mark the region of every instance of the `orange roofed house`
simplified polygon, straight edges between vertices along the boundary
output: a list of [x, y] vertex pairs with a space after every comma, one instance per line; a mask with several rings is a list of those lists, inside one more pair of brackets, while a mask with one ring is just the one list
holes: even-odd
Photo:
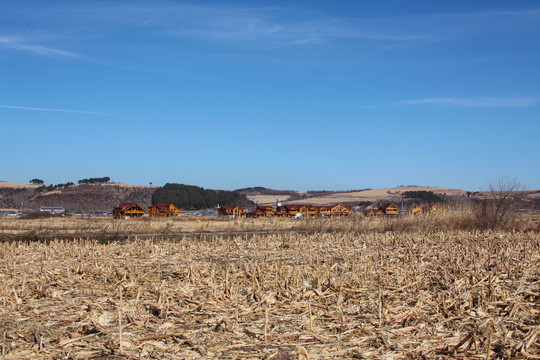
[[383, 211], [384, 215], [399, 215], [399, 209], [397, 205], [388, 203], [381, 206], [380, 209], [381, 210]]
[[245, 215], [245, 209], [239, 206], [221, 206], [218, 210], [218, 216], [223, 216], [240, 217], [244, 217]]
[[275, 211], [273, 206], [268, 205], [266, 206], [257, 206], [256, 211], [260, 211], [263, 212], [265, 217], [273, 216], [275, 215]]
[[332, 206], [331, 207], [331, 216], [338, 217], [351, 215], [352, 207], [347, 205], [337, 204]]
[[249, 212], [245, 213], [246, 217], [251, 218], [256, 218], [265, 217], [265, 215], [264, 211], [257, 209], [256, 210]]
[[363, 211], [364, 216], [373, 217], [381, 216], [385, 214], [384, 213], [382, 210], [375, 208], [371, 209], [367, 209]]
[[128, 218], [136, 218], [140, 217], [146, 213], [146, 212], [141, 206], [136, 203], [122, 203], [113, 209], [113, 218], [117, 219]]
[[246, 217], [254, 218], [267, 217], [274, 217], [275, 215], [275, 211], [273, 207], [271, 206], [257, 206], [257, 208], [253, 211], [246, 213]]
[[151, 206], [148, 211], [150, 217], [164, 217], [177, 216], [183, 214], [183, 211], [176, 207], [174, 204], [170, 203], [158, 203]]
[[281, 205], [283, 206], [278, 206], [276, 212], [276, 217], [292, 217], [296, 215], [296, 214], [300, 212], [300, 206], [298, 205]]
[[351, 206], [339, 204], [335, 204], [337, 205], [323, 206], [319, 206], [319, 211], [321, 215], [321, 216], [332, 217], [350, 216], [352, 210]]
[[304, 205], [301, 205], [300, 208], [300, 212], [304, 215], [302, 216], [317, 217], [319, 213], [319, 208], [316, 206], [308, 204]]
[[279, 218], [282, 217], [294, 217], [296, 214], [301, 213], [303, 217], [309, 217], [307, 216], [313, 217], [317, 216], [319, 211], [318, 207], [312, 205], [306, 204], [299, 204], [301, 205], [293, 204], [289, 204], [280, 206], [276, 209], [275, 216]]

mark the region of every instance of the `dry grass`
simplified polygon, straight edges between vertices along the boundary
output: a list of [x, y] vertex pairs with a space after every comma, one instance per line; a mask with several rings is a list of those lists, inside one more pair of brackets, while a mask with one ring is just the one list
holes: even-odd
[[0, 181], [0, 188], [15, 188], [19, 189], [20, 188], [36, 188], [40, 186], [38, 185], [29, 184], [15, 183], [3, 181]]
[[[307, 218], [298, 220], [262, 218], [256, 219], [223, 219], [211, 217], [146, 218], [126, 220], [116, 220], [111, 218], [89, 217], [53, 217], [43, 218], [39, 216], [30, 218], [0, 217], [0, 241], [48, 241], [56, 239], [69, 240], [75, 238], [84, 238], [97, 240], [101, 242], [153, 238], [172, 238], [177, 239], [183, 236], [199, 236], [208, 234], [229, 236], [242, 235], [284, 234], [289, 232], [313, 234], [318, 233], [341, 233], [362, 234], [372, 232], [404, 232], [417, 231], [428, 232], [462, 230], [486, 230], [486, 223], [472, 207], [462, 207], [448, 210], [442, 213], [433, 213], [422, 216], [412, 216], [368, 218], [358, 214], [345, 218], [324, 219], [320, 218]], [[540, 219], [534, 215], [521, 215], [512, 222], [509, 229], [521, 231], [532, 230], [540, 230]]]
[[289, 200], [290, 196], [291, 195], [248, 195], [247, 198], [252, 201], [259, 205], [270, 205], [274, 206], [276, 205], [276, 201], [284, 203]]
[[259, 233], [290, 230], [299, 223], [289, 220], [283, 221], [279, 219], [221, 219], [213, 217], [148, 218], [125, 220], [117, 220], [110, 218], [90, 217], [77, 217], [59, 217], [36, 219], [29, 219], [10, 217], [0, 217], [0, 240], [8, 241], [13, 240], [29, 241], [63, 239], [84, 238], [100, 240], [117, 241], [126, 240], [130, 238], [171, 237], [177, 238], [186, 235], [217, 234]]
[[[56, 233], [85, 230], [91, 235], [75, 239], [31, 242], [23, 241], [0, 242], [0, 333], [1, 355], [7, 359], [78, 359], [85, 358], [152, 359], [216, 358], [229, 359], [329, 359], [540, 358], [540, 236], [538, 232], [461, 230], [451, 227], [455, 220], [447, 214], [436, 217], [397, 219], [327, 219], [299, 221], [266, 220], [207, 220], [113, 221], [106, 219], [2, 220], [2, 238], [10, 232], [45, 231]], [[140, 231], [179, 232], [197, 232], [197, 238], [164, 236], [136, 237], [103, 243], [93, 239], [92, 235], [114, 230], [113, 226], [123, 227], [120, 232], [134, 234]], [[248, 230], [260, 233], [239, 235]], [[265, 233], [272, 228], [280, 233]]]
[[[444, 194], [456, 196], [466, 195], [466, 190], [431, 187], [419, 187], [401, 187], [374, 189], [360, 191], [340, 192], [322, 196], [317, 196], [301, 200], [294, 200], [293, 202], [297, 204], [328, 205], [339, 203], [351, 203], [367, 201], [371, 202], [386, 201], [392, 198], [401, 199], [401, 193], [408, 191], [431, 191], [437, 194]], [[275, 204], [276, 196], [264, 197], [259, 196], [257, 200], [259, 204], [266, 205], [270, 205]], [[250, 200], [255, 200], [255, 196], [249, 196]]]

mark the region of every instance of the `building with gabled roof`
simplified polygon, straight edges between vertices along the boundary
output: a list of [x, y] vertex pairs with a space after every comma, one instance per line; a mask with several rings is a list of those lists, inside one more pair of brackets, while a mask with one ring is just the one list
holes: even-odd
[[322, 216], [329, 217], [335, 217], [348, 216], [350, 215], [352, 211], [352, 207], [347, 205], [338, 204], [334, 204], [336, 205], [320, 206], [318, 207], [320, 215]]
[[397, 205], [389, 203], [388, 203], [381, 205], [380, 209], [384, 214], [385, 215], [399, 215], [399, 208]]
[[266, 216], [264, 211], [260, 210], [261, 209], [256, 209], [256, 210], [249, 212], [248, 212], [245, 214], [247, 218], [255, 218], [264, 217]]
[[421, 206], [413, 206], [409, 208], [409, 212], [413, 214], [414, 215], [422, 215], [424, 210], [423, 209]]
[[319, 211], [319, 215], [323, 217], [329, 217], [331, 216], [331, 212], [332, 206], [322, 205], [318, 207]]
[[300, 205], [291, 205], [287, 204], [287, 205], [278, 206], [277, 211], [278, 212], [284, 214], [286, 214], [287, 215], [283, 217], [290, 217], [295, 215], [300, 212]]
[[218, 210], [218, 216], [242, 217], [246, 216], [245, 215], [245, 209], [239, 206], [221, 206]]
[[122, 203], [113, 209], [113, 218], [117, 219], [130, 218], [137, 218], [143, 216], [146, 212], [141, 206], [136, 203]]
[[183, 211], [181, 210], [173, 204], [171, 203], [158, 203], [151, 206], [148, 211], [150, 217], [166, 217], [182, 215]]
[[363, 214], [366, 216], [371, 217], [375, 217], [384, 215], [384, 213], [382, 210], [375, 208], [371, 209], [368, 209], [364, 210]]
[[257, 206], [256, 210], [254, 211], [259, 211], [263, 212], [263, 216], [267, 217], [276, 215], [275, 214], [275, 210], [273, 206], [268, 205], [265, 205], [261, 206]]
[[310, 204], [306, 204], [301, 206], [300, 211], [303, 215], [303, 216], [316, 217], [318, 216], [319, 212], [319, 208], [316, 206]]
[[331, 216], [338, 217], [351, 215], [352, 209], [352, 207], [348, 205], [338, 204], [331, 206]]

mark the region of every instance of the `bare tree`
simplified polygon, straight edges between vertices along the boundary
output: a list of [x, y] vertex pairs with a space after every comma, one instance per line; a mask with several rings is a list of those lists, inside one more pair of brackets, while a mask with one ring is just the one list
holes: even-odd
[[524, 190], [523, 185], [516, 179], [511, 179], [503, 177], [494, 182], [490, 182], [488, 186], [488, 190], [485, 194], [485, 199], [480, 203], [479, 215], [480, 219], [485, 226], [491, 228], [504, 228], [512, 224], [517, 219], [516, 206], [518, 192]]

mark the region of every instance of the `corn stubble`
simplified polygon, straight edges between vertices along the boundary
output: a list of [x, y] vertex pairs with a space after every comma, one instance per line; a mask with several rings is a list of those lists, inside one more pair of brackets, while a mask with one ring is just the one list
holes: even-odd
[[[167, 239], [166, 235], [101, 243], [90, 236], [65, 240], [32, 241], [16, 240], [0, 243], [0, 334], [1, 356], [6, 359], [96, 358], [149, 359], [221, 358], [226, 359], [425, 359], [451, 358], [455, 359], [540, 358], [540, 237], [538, 231], [435, 229], [432, 221], [422, 226], [403, 225], [377, 220], [354, 219], [327, 221], [319, 222], [260, 222], [263, 229], [287, 225], [292, 231], [275, 234], [206, 234]], [[258, 223], [228, 221], [226, 226], [248, 227]], [[179, 231], [180, 225], [169, 226]]]

